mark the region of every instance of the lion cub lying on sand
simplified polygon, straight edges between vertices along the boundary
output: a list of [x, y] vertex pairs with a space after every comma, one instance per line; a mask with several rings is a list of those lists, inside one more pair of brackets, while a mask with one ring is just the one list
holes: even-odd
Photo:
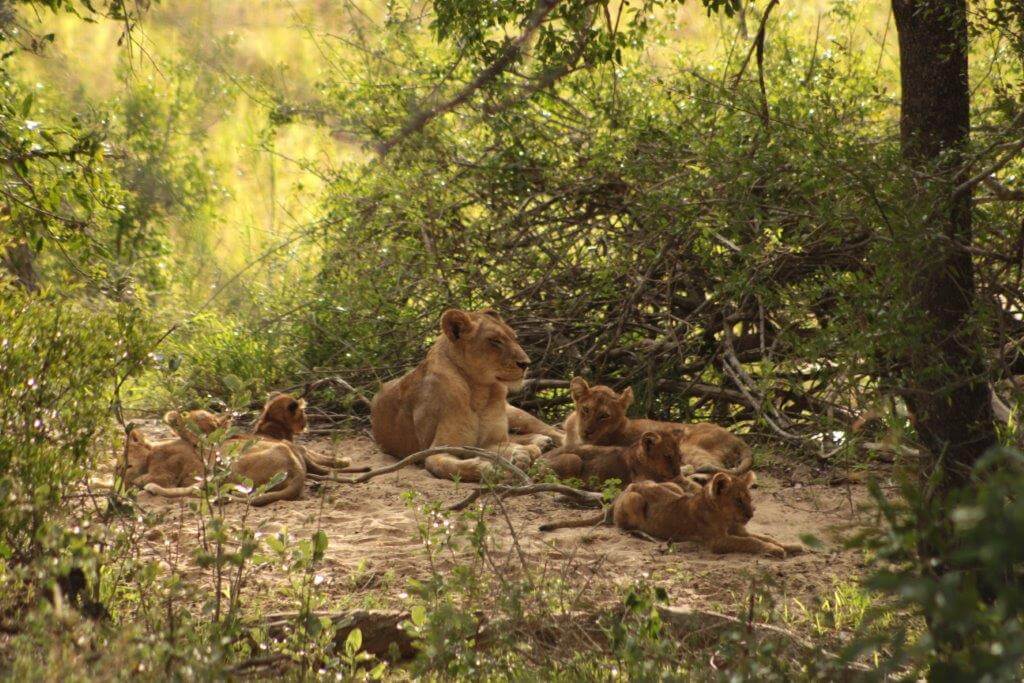
[[132, 429], [127, 436], [124, 460], [120, 469], [120, 475], [125, 485], [145, 488], [151, 484], [161, 487], [174, 487], [183, 486], [202, 478], [207, 468], [196, 449], [199, 439], [197, 433], [188, 428], [189, 423], [199, 432], [207, 435], [230, 424], [229, 416], [218, 416], [206, 411], [197, 410], [182, 414], [176, 411], [167, 412], [164, 419], [180, 437], [176, 439], [152, 443], [148, 442], [139, 429]]
[[627, 417], [626, 412], [633, 400], [632, 388], [626, 388], [620, 395], [608, 386], [599, 385], [591, 387], [582, 377], [574, 377], [570, 383], [570, 391], [576, 408], [566, 420], [566, 445], [588, 444], [604, 446], [628, 446], [636, 442], [647, 431], [676, 431], [680, 434], [681, 464], [685, 473], [705, 473], [726, 472], [736, 475], [748, 471], [752, 465], [752, 451], [742, 440], [725, 429], [710, 423], [685, 424]]
[[617, 479], [624, 485], [639, 481], [667, 481], [680, 477], [680, 463], [681, 453], [678, 441], [681, 432], [652, 432], [644, 433], [637, 442], [629, 446], [596, 446], [583, 444], [561, 447], [543, 455], [538, 462], [550, 469], [560, 478], [576, 478], [582, 480], [586, 488], [599, 489], [607, 480]]
[[[640, 482], [631, 484], [615, 501], [611, 509], [611, 519], [618, 528], [628, 531], [638, 531], [666, 541], [699, 541], [713, 552], [761, 554], [782, 558], [803, 552], [802, 545], [782, 543], [769, 537], [748, 532], [744, 526], [753, 517], [754, 509], [749, 490], [756, 477], [751, 471], [738, 477], [719, 472], [698, 492], [688, 492], [675, 483]], [[607, 512], [599, 516], [581, 520], [546, 524], [539, 527], [542, 531], [570, 527], [592, 526], [609, 521]]]
[[[326, 472], [324, 461], [317, 460], [305, 449], [291, 441], [306, 428], [305, 401], [286, 394], [274, 394], [268, 399], [253, 434], [230, 436], [225, 443], [234, 444], [240, 454], [230, 463], [231, 479], [238, 483], [251, 481], [255, 487], [265, 486], [281, 473], [285, 475], [283, 480], [266, 493], [253, 497], [250, 502], [257, 507], [281, 500], [301, 499], [307, 474], [307, 463]], [[201, 480], [215, 463], [218, 454], [213, 450], [205, 463], [198, 450], [199, 434], [190, 428], [194, 424], [201, 433], [208, 434], [207, 429], [216, 422], [209, 420], [210, 414], [194, 411], [183, 416], [176, 413], [168, 414], [167, 421], [181, 438], [173, 441], [149, 445], [137, 429], [129, 434], [127, 453], [128, 466], [125, 477], [126, 483], [142, 486], [147, 492], [165, 497], [194, 496], [198, 491], [197, 480]]]
[[[372, 401], [371, 418], [374, 439], [385, 453], [400, 458], [433, 447], [449, 446], [482, 448], [502, 456], [522, 467], [528, 467], [545, 447], [561, 442], [560, 432], [507, 403], [508, 392], [521, 386], [530, 360], [518, 341], [515, 333], [495, 311], [489, 309], [477, 312], [449, 309], [441, 317], [441, 333], [419, 366], [402, 377], [385, 383]], [[461, 459], [447, 452], [428, 456], [423, 465], [433, 476], [477, 483], [493, 465], [480, 458]], [[510, 423], [516, 431], [527, 432], [514, 438], [510, 437]]]

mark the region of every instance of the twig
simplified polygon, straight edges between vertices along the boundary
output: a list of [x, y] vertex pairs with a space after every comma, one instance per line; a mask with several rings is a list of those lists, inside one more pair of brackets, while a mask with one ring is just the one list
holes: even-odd
[[336, 386], [353, 395], [357, 400], [368, 408], [371, 406], [371, 400], [345, 380], [336, 376], [332, 376], [319, 379], [305, 384], [292, 387], [292, 391], [302, 385], [303, 389], [302, 397], [305, 397], [325, 386]]
[[431, 109], [422, 111], [411, 118], [398, 133], [378, 147], [379, 154], [384, 157], [398, 144], [411, 135], [420, 131], [433, 119], [452, 111], [467, 101], [475, 92], [495, 79], [503, 72], [518, 58], [526, 44], [555, 7], [559, 4], [559, 0], [539, 0], [527, 20], [522, 33], [506, 45], [500, 55], [453, 98]]

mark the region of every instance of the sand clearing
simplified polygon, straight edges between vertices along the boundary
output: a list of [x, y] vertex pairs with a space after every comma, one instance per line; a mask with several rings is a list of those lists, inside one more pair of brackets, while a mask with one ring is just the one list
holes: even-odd
[[[565, 529], [541, 534], [537, 528], [545, 520], [594, 514], [593, 510], [576, 510], [550, 494], [510, 499], [490, 513], [488, 522], [499, 546], [511, 548], [510, 523], [528, 560], [552, 571], [580, 573], [598, 589], [614, 590], [646, 574], [668, 590], [673, 600], [697, 600], [724, 605], [734, 604], [748, 594], [753, 576], [760, 582], [768, 581], [780, 598], [795, 598], [808, 607], [831, 594], [836, 583], [849, 581], [859, 572], [859, 554], [842, 548], [836, 532], [857, 523], [866, 494], [863, 486], [843, 487], [796, 484], [762, 473], [753, 495], [757, 513], [748, 528], [787, 541], [798, 541], [802, 534], [814, 534], [825, 547], [785, 561], [744, 555], [715, 555], [695, 545], [655, 543], [630, 536], [611, 527]], [[357, 486], [330, 482], [307, 489], [305, 499], [246, 510], [244, 504], [230, 503], [225, 516], [236, 523], [247, 513], [247, 525], [265, 535], [285, 530], [295, 539], [307, 538], [322, 528], [330, 539], [319, 588], [337, 608], [403, 605], [408, 577], [423, 578], [427, 573], [426, 553], [418, 537], [418, 514], [403, 498], [409, 490], [418, 492], [421, 501], [457, 502], [473, 488], [434, 478], [420, 467], [410, 467]], [[199, 538], [196, 514], [182, 500], [167, 500], [142, 492], [137, 499], [143, 509], [158, 513], [162, 521], [146, 537], [144, 555], [172, 562], [197, 580], [204, 574], [188, 557]], [[302, 439], [312, 449], [350, 458], [353, 465], [383, 466], [395, 461], [379, 451], [366, 435], [354, 435], [341, 440]], [[250, 574], [249, 585], [270, 609], [294, 609], [282, 589], [286, 578], [276, 566], [259, 565]], [[150, 427], [154, 435], [166, 434], [157, 426]]]

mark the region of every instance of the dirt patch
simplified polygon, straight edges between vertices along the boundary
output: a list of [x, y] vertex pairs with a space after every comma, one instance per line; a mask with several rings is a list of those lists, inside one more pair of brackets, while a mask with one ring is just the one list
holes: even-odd
[[[859, 553], [843, 549], [837, 534], [856, 525], [867, 497], [863, 486], [832, 487], [821, 484], [793, 484], [763, 473], [753, 494], [756, 511], [749, 529], [793, 543], [808, 533], [821, 540], [823, 547], [784, 561], [744, 555], [715, 555], [694, 544], [652, 543], [610, 528], [566, 529], [541, 534], [537, 527], [546, 520], [594, 514], [592, 510], [577, 510], [549, 494], [506, 500], [501, 507], [492, 505], [486, 519], [498, 545], [508, 554], [567, 575], [572, 573], [599, 589], [613, 591], [645, 575], [665, 588], [673, 600], [732, 606], [749, 594], [752, 581], [770, 584], [777, 599], [798, 601], [809, 608], [832, 594], [837, 584], [852, 580], [862, 571]], [[256, 510], [237, 504], [227, 505], [225, 515], [232, 523], [244, 523], [264, 535], [286, 531], [294, 539], [308, 538], [322, 528], [330, 540], [318, 588], [338, 607], [393, 607], [404, 603], [408, 578], [426, 578], [429, 559], [417, 532], [423, 518], [417, 506], [408, 504], [409, 491], [416, 491], [418, 501], [456, 502], [466, 496], [473, 488], [434, 478], [421, 468], [410, 467], [360, 485], [333, 483], [308, 488], [304, 500], [278, 503]], [[204, 573], [187, 558], [202, 538], [197, 516], [186, 501], [161, 499], [143, 492], [138, 494], [139, 507], [157, 514], [160, 521], [147, 535], [142, 555], [171, 563], [200, 581]], [[379, 451], [368, 436], [359, 434], [340, 439], [308, 439], [303, 442], [315, 451], [349, 458], [353, 465], [384, 466], [394, 460]], [[249, 581], [268, 609], [293, 608], [285, 589], [288, 579], [278, 567], [256, 565]], [[442, 568], [456, 563], [459, 558], [446, 556], [436, 559]]]

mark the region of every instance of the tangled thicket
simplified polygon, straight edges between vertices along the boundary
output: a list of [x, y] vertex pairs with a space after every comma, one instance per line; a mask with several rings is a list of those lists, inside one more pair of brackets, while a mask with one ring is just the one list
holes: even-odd
[[[314, 370], [337, 372], [372, 391], [376, 382], [402, 371], [421, 353], [445, 307], [496, 306], [510, 320], [534, 359], [534, 376], [523, 402], [543, 409], [567, 402], [566, 383], [574, 373], [637, 391], [643, 413], [755, 420], [774, 438], [801, 445], [849, 428], [893, 381], [893, 364], [919, 337], [903, 308], [885, 297], [929, 251], [923, 239], [913, 253], [896, 252], [894, 233], [913, 229], [934, 200], [899, 160], [892, 100], [876, 84], [877, 65], [837, 42], [824, 52], [776, 33], [765, 76], [769, 117], [764, 119], [758, 82], [734, 60], [702, 70], [599, 69], [572, 75], [555, 90], [509, 106], [499, 94], [481, 91], [466, 112], [437, 121], [366, 174], [353, 172], [336, 180], [331, 221], [322, 236], [325, 254], [317, 285], [308, 359]], [[983, 312], [975, 324], [988, 345], [992, 382], [1024, 368], [1014, 356], [1021, 334], [1020, 205], [988, 202], [976, 252]], [[402, 107], [381, 87], [369, 108], [379, 130]], [[980, 101], [981, 116], [994, 125], [1007, 120], [997, 103]], [[904, 201], [916, 191], [920, 203]]]

